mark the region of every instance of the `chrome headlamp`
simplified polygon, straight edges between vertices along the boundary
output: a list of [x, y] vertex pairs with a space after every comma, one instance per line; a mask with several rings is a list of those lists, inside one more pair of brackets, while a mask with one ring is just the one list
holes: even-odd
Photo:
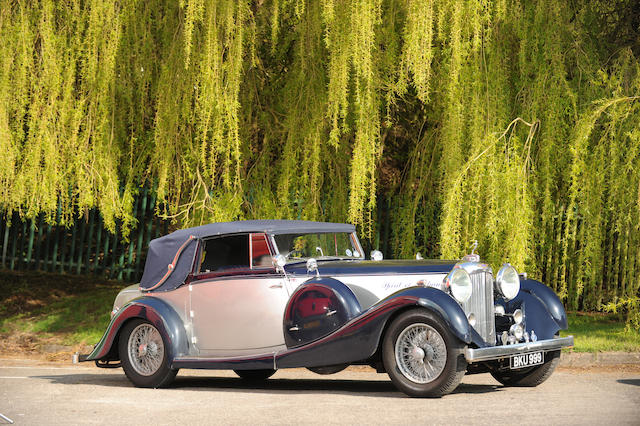
[[445, 279], [445, 287], [449, 289], [452, 295], [458, 302], [463, 303], [467, 301], [471, 297], [472, 291], [472, 285], [470, 276], [468, 272], [461, 268], [455, 268], [449, 273]]
[[498, 291], [507, 301], [515, 298], [519, 292], [520, 288], [520, 278], [515, 268], [507, 263], [500, 269], [496, 277], [496, 286]]

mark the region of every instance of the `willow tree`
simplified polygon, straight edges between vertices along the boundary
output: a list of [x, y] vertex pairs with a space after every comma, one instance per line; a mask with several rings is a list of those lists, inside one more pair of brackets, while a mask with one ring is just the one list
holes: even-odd
[[638, 107], [638, 17], [631, 0], [577, 2], [502, 0], [262, 0], [258, 1], [168, 0], [85, 0], [25, 2], [5, 0], [0, 3], [0, 193], [0, 205], [5, 213], [64, 221], [97, 207], [110, 230], [136, 227], [132, 205], [139, 188], [146, 186], [158, 194], [157, 214], [174, 220], [176, 226], [245, 218], [292, 218], [347, 221], [357, 224], [369, 247], [385, 248], [387, 255], [459, 257], [478, 239], [480, 254], [495, 266], [506, 260], [551, 284], [572, 308], [597, 309], [608, 303], [637, 304], [640, 269]]

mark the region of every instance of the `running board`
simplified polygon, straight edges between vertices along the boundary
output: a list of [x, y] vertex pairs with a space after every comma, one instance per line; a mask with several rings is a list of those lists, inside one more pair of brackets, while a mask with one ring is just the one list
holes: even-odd
[[240, 370], [267, 369], [276, 369], [275, 360], [276, 352], [254, 355], [250, 356], [240, 357], [213, 358], [191, 357], [178, 357], [173, 359], [172, 366], [173, 369], [187, 368], [187, 369]]

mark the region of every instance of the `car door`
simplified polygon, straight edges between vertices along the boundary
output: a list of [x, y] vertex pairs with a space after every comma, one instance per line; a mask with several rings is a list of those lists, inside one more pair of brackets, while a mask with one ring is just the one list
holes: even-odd
[[282, 328], [283, 315], [288, 298], [283, 276], [277, 273], [271, 261], [272, 255], [268, 239], [264, 234], [243, 234], [212, 238], [202, 242], [197, 269], [190, 291], [194, 344], [202, 354], [214, 356], [229, 356], [264, 352], [285, 344]]

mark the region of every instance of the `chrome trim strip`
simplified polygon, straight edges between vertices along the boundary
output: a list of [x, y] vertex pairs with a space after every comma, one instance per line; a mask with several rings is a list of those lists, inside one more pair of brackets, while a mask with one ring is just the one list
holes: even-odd
[[471, 275], [478, 272], [483, 272], [493, 274], [492, 268], [487, 264], [475, 262], [465, 261], [461, 261], [456, 264], [453, 268], [461, 268], [468, 272]]
[[510, 345], [479, 348], [465, 348], [465, 357], [468, 363], [492, 360], [506, 357], [517, 354], [535, 351], [551, 351], [560, 349], [566, 347], [572, 347], [574, 344], [573, 336], [566, 336], [568, 337], [557, 338], [533, 342]]

